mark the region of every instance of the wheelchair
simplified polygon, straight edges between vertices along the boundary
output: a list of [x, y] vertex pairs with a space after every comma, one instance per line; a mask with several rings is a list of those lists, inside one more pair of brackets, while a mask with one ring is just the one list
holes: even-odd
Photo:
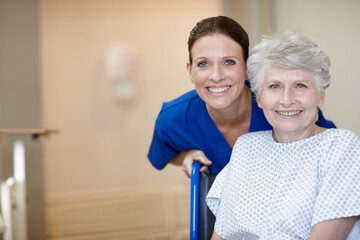
[[191, 194], [190, 207], [190, 240], [210, 240], [214, 229], [215, 217], [211, 211], [206, 204], [206, 196], [216, 176], [215, 174], [208, 174], [200, 171], [201, 166], [199, 162], [194, 162], [192, 167], [191, 180]]

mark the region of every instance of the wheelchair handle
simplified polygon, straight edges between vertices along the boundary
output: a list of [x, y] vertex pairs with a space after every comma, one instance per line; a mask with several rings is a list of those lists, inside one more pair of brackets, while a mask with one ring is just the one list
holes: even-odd
[[199, 210], [199, 188], [200, 168], [200, 162], [196, 161], [195, 161], [192, 166], [191, 179], [191, 197], [190, 216], [191, 214], [190, 223], [190, 240], [198, 240], [198, 224], [199, 218], [198, 220]]

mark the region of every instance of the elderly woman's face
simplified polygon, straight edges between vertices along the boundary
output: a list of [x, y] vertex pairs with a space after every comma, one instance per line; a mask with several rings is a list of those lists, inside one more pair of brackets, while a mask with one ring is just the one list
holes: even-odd
[[239, 103], [240, 94], [243, 92], [246, 76], [246, 66], [242, 47], [236, 42], [229, 37], [222, 34], [213, 34], [202, 37], [195, 42], [191, 50], [193, 61], [192, 65], [187, 65], [188, 70], [191, 81], [194, 83], [196, 90], [200, 97], [206, 102], [207, 106], [216, 109], [224, 109]]
[[312, 74], [302, 69], [292, 70], [287, 70], [271, 66], [270, 65], [265, 73], [264, 81], [261, 89], [260, 98], [258, 101], [259, 106], [263, 109], [265, 115], [268, 121], [273, 127], [275, 135], [288, 136], [293, 136], [295, 139], [300, 140], [312, 135], [316, 127], [315, 123], [318, 111], [317, 108], [323, 106], [324, 97], [324, 93], [319, 93], [316, 84], [312, 78]]

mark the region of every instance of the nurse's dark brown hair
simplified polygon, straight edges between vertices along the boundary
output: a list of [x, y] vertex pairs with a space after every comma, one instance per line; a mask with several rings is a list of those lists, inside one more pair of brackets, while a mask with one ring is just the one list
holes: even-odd
[[188, 40], [189, 63], [192, 64], [192, 59], [191, 50], [195, 42], [202, 37], [218, 33], [225, 35], [229, 37], [238, 43], [242, 47], [244, 55], [244, 59], [246, 63], [248, 57], [249, 51], [249, 40], [248, 36], [246, 32], [239, 23], [228, 17], [224, 16], [218, 16], [216, 17], [212, 17], [204, 19], [197, 23], [195, 27], [191, 31]]

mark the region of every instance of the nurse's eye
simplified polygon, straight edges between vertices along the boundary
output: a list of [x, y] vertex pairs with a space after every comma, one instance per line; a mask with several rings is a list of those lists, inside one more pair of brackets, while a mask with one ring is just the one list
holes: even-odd
[[208, 66], [207, 62], [200, 62], [196, 65], [199, 67], [204, 67]]
[[234, 65], [235, 63], [235, 61], [233, 60], [226, 60], [225, 63], [225, 65]]

